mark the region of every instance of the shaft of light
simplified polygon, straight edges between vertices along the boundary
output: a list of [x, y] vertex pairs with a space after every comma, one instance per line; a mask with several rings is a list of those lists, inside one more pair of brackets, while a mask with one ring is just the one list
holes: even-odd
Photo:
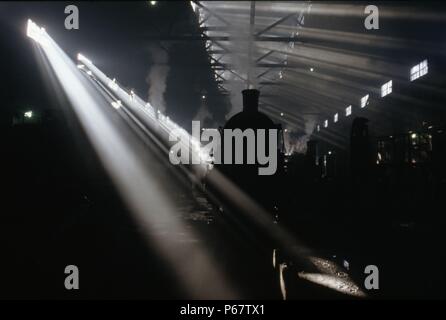
[[[171, 234], [184, 234], [194, 238], [190, 231], [181, 222], [169, 195], [166, 191], [166, 185], [174, 182], [162, 181], [153, 168], [157, 159], [149, 155], [142, 147], [141, 143], [129, 139], [130, 135], [126, 134], [127, 128], [122, 127], [111, 121], [109, 111], [112, 107], [99, 95], [94, 92], [87, 81], [73, 62], [46, 33], [39, 33], [37, 39], [33, 33], [29, 36], [39, 43], [45, 43], [42, 49], [54, 73], [69, 101], [78, 119], [104, 166], [129, 207], [134, 213], [139, 225], [143, 227], [147, 239], [170, 264], [179, 282], [189, 293], [192, 298], [236, 298], [237, 294], [201, 245], [196, 245], [186, 252], [188, 256], [185, 262], [185, 251], [178, 247], [178, 242], [173, 237], [160, 235], [157, 228], [166, 225]], [[200, 268], [196, 268], [188, 262], [193, 261], [199, 261]], [[81, 61], [87, 65], [92, 63], [81, 55]], [[141, 158], [141, 153], [146, 155], [144, 163]], [[130, 98], [122, 94], [122, 100]]]

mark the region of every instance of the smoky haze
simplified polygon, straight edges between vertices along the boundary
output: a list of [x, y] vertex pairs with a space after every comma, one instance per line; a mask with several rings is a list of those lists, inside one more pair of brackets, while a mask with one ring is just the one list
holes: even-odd
[[151, 60], [152, 58], [153, 63], [149, 70], [146, 80], [148, 84], [148, 99], [150, 103], [155, 109], [159, 110], [164, 113], [166, 110], [166, 104], [164, 95], [166, 90], [166, 82], [167, 78], [170, 68], [168, 64], [169, 60], [168, 53], [163, 49], [157, 46], [154, 46], [149, 49]]

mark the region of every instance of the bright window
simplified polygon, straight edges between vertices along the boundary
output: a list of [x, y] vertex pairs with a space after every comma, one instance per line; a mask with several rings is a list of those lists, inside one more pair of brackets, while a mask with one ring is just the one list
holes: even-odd
[[338, 114], [337, 112], [334, 116], [334, 121], [335, 123], [338, 122]]
[[390, 81], [382, 85], [381, 90], [381, 97], [383, 97], [391, 93], [392, 91], [392, 80], [390, 80]]
[[324, 127], [327, 128], [328, 126], [328, 120], [325, 120], [324, 123]]
[[428, 62], [429, 61], [425, 60], [423, 61], [411, 68], [410, 73], [410, 81], [413, 81], [427, 74], [428, 72]]
[[346, 116], [350, 116], [352, 113], [352, 106], [351, 105], [347, 107], [345, 111], [346, 115]]
[[361, 98], [361, 108], [367, 107], [365, 106], [368, 105], [369, 101], [369, 96], [368, 94], [366, 95], [365, 96]]

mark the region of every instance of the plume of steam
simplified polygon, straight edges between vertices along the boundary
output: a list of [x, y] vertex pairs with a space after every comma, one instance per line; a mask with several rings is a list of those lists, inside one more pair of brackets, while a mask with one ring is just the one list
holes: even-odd
[[[250, 19], [248, 15], [247, 19], [236, 19], [232, 20], [227, 32], [229, 39], [231, 40], [228, 46], [232, 53], [222, 61], [233, 66], [234, 71], [237, 72], [238, 76], [228, 72], [226, 73], [226, 77], [230, 80], [227, 85], [230, 95], [231, 108], [225, 118], [229, 118], [242, 109], [242, 98], [241, 91], [245, 89], [257, 87], [257, 75], [254, 71], [253, 64], [255, 60], [254, 54], [257, 49], [257, 42], [253, 40], [254, 36], [250, 29]], [[248, 2], [243, 2], [243, 5], [250, 7], [252, 3]], [[241, 80], [240, 77], [246, 80], [246, 81]], [[251, 50], [252, 56], [250, 54]]]
[[288, 153], [306, 153], [307, 149], [307, 143], [310, 139], [315, 127], [316, 123], [316, 117], [313, 115], [304, 115], [304, 135], [298, 135], [294, 133], [288, 129], [289, 134], [285, 134], [285, 146]]
[[240, 81], [236, 81], [229, 83], [227, 86], [229, 90], [230, 95], [229, 95], [231, 107], [229, 111], [226, 115], [226, 119], [228, 119], [234, 115], [242, 110], [242, 105], [243, 101], [241, 91], [245, 89], [246, 89], [246, 85], [244, 82]]
[[200, 121], [203, 127], [211, 127], [215, 126], [215, 122], [213, 116], [207, 108], [205, 103], [202, 103], [200, 107], [194, 117], [194, 120]]
[[[246, 26], [234, 25], [230, 30], [229, 37], [234, 36], [232, 41], [234, 53], [230, 57], [229, 64], [233, 65], [239, 76], [247, 80], [251, 73], [249, 88], [255, 88], [257, 85], [257, 78], [253, 71], [252, 65], [253, 59], [249, 60], [248, 54], [249, 46], [248, 48], [249, 41], [239, 39], [239, 37], [251, 37], [253, 36], [246, 32]], [[248, 88], [246, 82], [242, 80], [234, 74], [229, 74], [230, 80], [227, 86], [230, 92], [231, 109], [230, 110], [226, 117], [229, 118], [242, 109], [242, 96], [241, 91]], [[256, 42], [252, 40], [252, 46], [254, 47]], [[255, 47], [251, 50], [255, 51]]]
[[148, 91], [148, 100], [153, 107], [158, 110], [164, 113], [166, 110], [166, 106], [165, 102], [164, 95], [166, 88], [166, 84], [167, 76], [169, 72], [170, 68], [167, 63], [168, 63], [168, 55], [166, 51], [158, 47], [151, 47], [150, 52], [151, 58], [153, 62], [148, 74], [146, 80], [149, 86]]

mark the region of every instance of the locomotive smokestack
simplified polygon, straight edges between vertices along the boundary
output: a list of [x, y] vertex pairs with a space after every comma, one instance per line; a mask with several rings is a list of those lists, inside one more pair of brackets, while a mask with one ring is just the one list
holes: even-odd
[[242, 91], [243, 101], [243, 111], [246, 112], [258, 112], [259, 95], [260, 93], [258, 90], [254, 89], [247, 89]]

